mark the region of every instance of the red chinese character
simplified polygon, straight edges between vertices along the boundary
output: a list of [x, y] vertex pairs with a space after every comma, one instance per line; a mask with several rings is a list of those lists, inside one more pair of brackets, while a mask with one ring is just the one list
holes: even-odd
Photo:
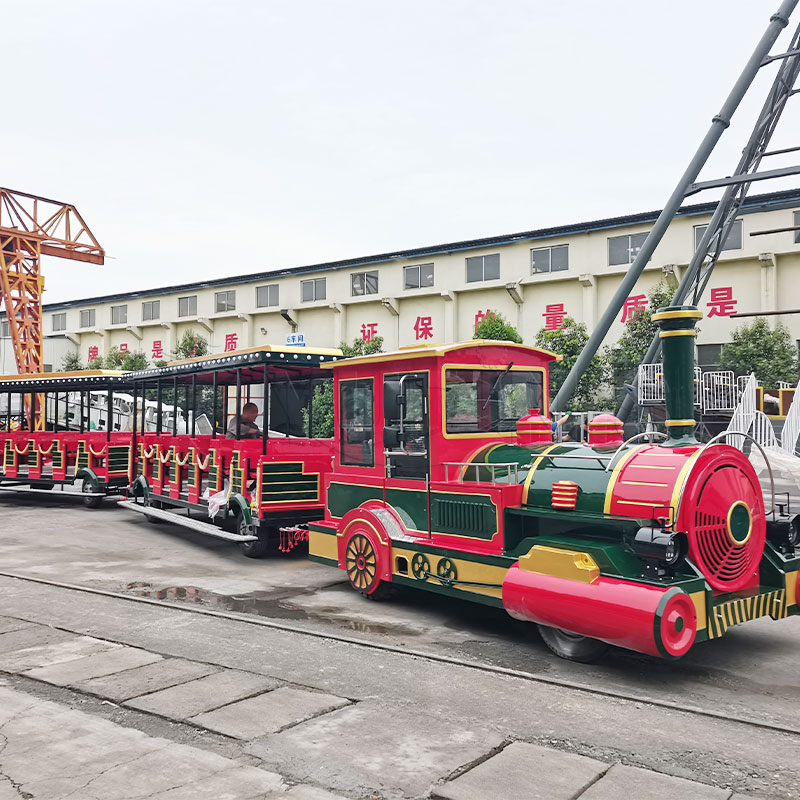
[[494, 316], [494, 314], [489, 308], [485, 312], [480, 310], [475, 314], [474, 323], [475, 321], [475, 329], [486, 319]]
[[711, 289], [710, 293], [712, 301], [706, 304], [711, 309], [708, 313], [708, 317], [719, 316], [730, 316], [734, 314], [737, 301], [732, 299], [732, 287], [723, 287], [725, 288]]
[[563, 324], [564, 317], [566, 314], [563, 304], [550, 304], [546, 306], [546, 310], [543, 314], [546, 323], [545, 328], [547, 330], [558, 330]]
[[361, 329], [362, 339], [364, 342], [368, 342], [372, 341], [377, 334], [378, 323], [372, 323], [368, 323], [362, 324]]
[[128, 344], [126, 343], [122, 343], [119, 348], [120, 352], [126, 352], [128, 349]]
[[92, 346], [88, 348], [88, 361], [90, 362], [98, 358], [99, 354], [99, 348], [96, 346]]
[[428, 339], [433, 338], [432, 321], [430, 316], [424, 317], [418, 316], [415, 323], [414, 328], [417, 340], [424, 339]]
[[225, 339], [225, 343], [224, 352], [229, 352], [237, 350], [238, 335], [234, 333], [230, 334], [226, 334]]
[[637, 311], [640, 309], [646, 309], [648, 302], [645, 294], [640, 295], [630, 296], [625, 300], [621, 322], [625, 323], [638, 316]]
[[163, 359], [163, 348], [161, 340], [154, 340], [152, 347], [152, 359]]

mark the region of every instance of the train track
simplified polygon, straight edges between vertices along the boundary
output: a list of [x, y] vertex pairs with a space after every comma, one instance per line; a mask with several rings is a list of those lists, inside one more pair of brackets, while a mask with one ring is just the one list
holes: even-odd
[[[360, 639], [333, 632], [325, 632], [244, 614], [216, 610], [66, 583], [0, 570], [0, 577], [82, 593], [171, 609], [184, 613], [200, 615], [233, 621], [320, 639], [341, 642], [349, 645], [463, 667], [487, 673], [512, 677], [530, 682], [563, 688], [592, 695], [599, 696], [666, 709], [671, 711], [744, 725], [755, 728], [800, 736], [800, 728], [695, 706], [677, 703], [646, 695], [609, 689], [560, 678], [555, 678], [524, 671], [446, 655]], [[52, 627], [69, 630], [59, 626]]]

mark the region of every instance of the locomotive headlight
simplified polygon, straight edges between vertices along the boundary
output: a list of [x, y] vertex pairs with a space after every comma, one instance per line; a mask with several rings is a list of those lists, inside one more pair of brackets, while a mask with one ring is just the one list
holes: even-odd
[[800, 515], [796, 515], [791, 521], [786, 536], [787, 543], [792, 547], [795, 547], [800, 539]]
[[688, 550], [686, 538], [683, 534], [654, 527], [644, 527], [639, 529], [633, 541], [633, 550], [637, 556], [650, 563], [655, 562], [665, 567], [676, 568], [684, 559]]

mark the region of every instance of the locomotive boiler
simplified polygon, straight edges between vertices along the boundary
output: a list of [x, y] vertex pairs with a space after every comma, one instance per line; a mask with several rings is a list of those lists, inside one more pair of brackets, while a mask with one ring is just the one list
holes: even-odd
[[623, 441], [622, 422], [608, 414], [591, 420], [588, 442], [552, 442], [552, 422], [539, 411], [548, 407], [546, 371], [555, 354], [507, 343], [481, 342], [352, 359], [335, 364], [338, 455], [327, 481], [326, 520], [310, 524], [311, 558], [343, 568], [355, 589], [376, 598], [397, 583], [502, 606], [512, 617], [537, 623], [546, 643], [561, 657], [591, 661], [609, 644], [664, 658], [680, 658], [697, 642], [721, 637], [729, 627], [764, 615], [779, 619], [797, 613], [797, 521], [786, 506], [766, 507], [757, 475], [743, 451], [722, 441], [698, 442], [695, 436], [693, 371], [695, 326], [702, 313], [690, 306], [661, 308], [653, 317], [661, 332], [667, 413], [666, 433]]

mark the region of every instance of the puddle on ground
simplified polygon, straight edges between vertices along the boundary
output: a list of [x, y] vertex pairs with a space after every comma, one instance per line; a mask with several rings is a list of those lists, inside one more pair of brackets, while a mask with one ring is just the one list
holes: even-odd
[[[272, 619], [321, 621], [341, 629], [366, 633], [400, 636], [419, 636], [421, 631], [402, 624], [384, 624], [343, 617], [341, 609], [331, 607], [306, 610], [286, 600], [275, 596], [275, 592], [258, 592], [227, 595], [192, 586], [158, 588], [147, 582], [133, 582], [125, 585], [121, 591], [135, 596], [167, 601], [197, 604], [214, 610], [256, 615]], [[286, 589], [295, 595], [299, 594], [296, 588]]]

